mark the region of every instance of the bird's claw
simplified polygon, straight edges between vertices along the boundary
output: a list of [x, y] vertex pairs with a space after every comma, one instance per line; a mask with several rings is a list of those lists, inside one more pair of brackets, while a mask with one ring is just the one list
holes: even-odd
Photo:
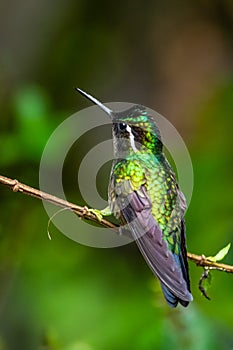
[[103, 217], [102, 212], [101, 214], [101, 210], [93, 209], [89, 209], [88, 211], [96, 216], [97, 219], [100, 223], [102, 221]]
[[101, 222], [104, 216], [108, 216], [112, 215], [111, 209], [107, 206], [107, 207], [101, 210], [89, 208], [85, 206], [86, 207], [83, 207], [82, 217], [83, 216], [84, 216], [89, 213], [90, 213], [96, 216], [97, 220], [100, 222]]
[[85, 207], [83, 207], [82, 217], [88, 215], [86, 214], [90, 213], [96, 216], [97, 219], [100, 223], [102, 220], [103, 216], [100, 210], [88, 208], [86, 205]]

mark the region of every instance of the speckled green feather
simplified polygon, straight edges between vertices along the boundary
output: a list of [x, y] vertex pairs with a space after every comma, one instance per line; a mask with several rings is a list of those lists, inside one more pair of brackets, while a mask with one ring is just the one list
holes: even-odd
[[156, 220], [164, 234], [165, 239], [168, 241], [170, 249], [177, 254], [179, 253], [179, 232], [176, 226], [179, 226], [180, 208], [180, 202], [177, 203], [177, 187], [174, 174], [166, 160], [161, 154], [158, 158], [150, 151], [147, 153], [134, 153], [130, 155], [124, 160], [115, 164], [113, 171], [113, 176], [115, 179], [115, 183], [114, 187], [116, 192], [118, 187], [122, 192], [122, 185], [126, 179], [130, 181], [131, 186], [126, 189], [125, 195], [129, 194], [130, 191], [139, 191], [142, 185], [144, 185], [152, 203], [152, 214]]

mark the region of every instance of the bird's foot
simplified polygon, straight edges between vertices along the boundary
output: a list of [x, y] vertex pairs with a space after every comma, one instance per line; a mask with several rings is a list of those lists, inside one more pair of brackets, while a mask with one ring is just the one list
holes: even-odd
[[107, 207], [102, 210], [94, 209], [86, 207], [84, 207], [84, 213], [83, 215], [87, 214], [85, 213], [90, 213], [96, 216], [97, 219], [100, 223], [102, 220], [104, 215], [105, 216], [110, 216], [112, 213], [109, 207]]

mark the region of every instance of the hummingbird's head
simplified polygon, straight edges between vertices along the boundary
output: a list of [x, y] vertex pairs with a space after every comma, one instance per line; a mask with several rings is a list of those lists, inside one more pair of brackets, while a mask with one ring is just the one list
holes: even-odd
[[102, 103], [95, 98], [80, 89], [76, 88], [76, 90], [101, 108], [111, 119], [113, 126], [113, 136], [114, 150], [117, 155], [121, 152], [127, 153], [140, 152], [147, 152], [155, 154], [161, 154], [163, 146], [159, 130], [156, 125], [153, 117], [149, 115], [145, 107], [141, 105], [134, 105], [130, 108], [124, 111], [118, 112], [113, 111], [107, 107]]
[[149, 115], [145, 107], [141, 105], [133, 105], [132, 107], [122, 112], [115, 112], [112, 119], [113, 125], [113, 136], [117, 138], [119, 146], [122, 147], [122, 144], [126, 146], [132, 152], [138, 152], [136, 151], [155, 153], [153, 154], [158, 154], [162, 152], [162, 146], [161, 136], [159, 131], [152, 116]]

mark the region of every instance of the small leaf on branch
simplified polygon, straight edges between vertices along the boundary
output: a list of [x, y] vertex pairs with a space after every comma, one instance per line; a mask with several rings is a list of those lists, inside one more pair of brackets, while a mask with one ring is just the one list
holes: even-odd
[[207, 260], [214, 262], [220, 261], [227, 255], [229, 250], [231, 246], [231, 243], [229, 243], [229, 244], [219, 251], [215, 256], [211, 256], [207, 257]]

